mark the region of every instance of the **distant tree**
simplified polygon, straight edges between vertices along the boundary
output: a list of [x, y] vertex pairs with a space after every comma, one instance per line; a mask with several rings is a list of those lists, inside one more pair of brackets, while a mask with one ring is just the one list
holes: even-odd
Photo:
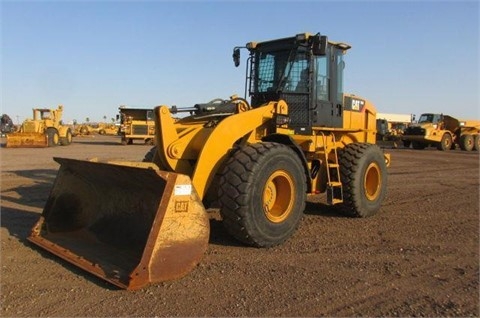
[[112, 117], [111, 120], [113, 124], [115, 122], [115, 118]]
[[77, 125], [77, 120], [75, 118], [73, 121], [74, 126], [75, 125]]
[[88, 116], [86, 119], [87, 124], [88, 123], [89, 123], [90, 120]]
[[104, 122], [106, 122], [107, 116], [105, 115], [103, 116]]

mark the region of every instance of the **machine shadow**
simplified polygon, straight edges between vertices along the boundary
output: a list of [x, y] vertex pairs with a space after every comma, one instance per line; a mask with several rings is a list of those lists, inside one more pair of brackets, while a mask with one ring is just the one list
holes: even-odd
[[[49, 169], [35, 169], [33, 170], [9, 171], [4, 171], [7, 173], [15, 174], [14, 175], [32, 180], [34, 184], [15, 187], [7, 190], [3, 189], [1, 197], [2, 203], [1, 207], [4, 209], [4, 201], [36, 208], [43, 208], [57, 174], [57, 170]], [[5, 194], [7, 192], [15, 192], [19, 195], [14, 197]]]
[[10, 173], [14, 175], [32, 180], [34, 184], [15, 187], [7, 189], [2, 189], [0, 206], [1, 214], [1, 226], [7, 229], [12, 237], [17, 238], [20, 242], [25, 243], [32, 227], [40, 217], [39, 213], [28, 211], [32, 208], [43, 208], [48, 197], [55, 178], [57, 174], [57, 170], [47, 169], [36, 169], [32, 170], [12, 171], [6, 171], [6, 173]]
[[111, 141], [109, 140], [97, 140], [93, 138], [89, 139], [85, 139], [79, 140], [78, 137], [75, 137], [73, 143], [76, 144], [82, 144], [95, 145], [112, 146], [110, 145], [117, 146], [122, 146], [122, 143], [121, 145], [120, 140], [116, 140], [112, 139]]
[[83, 277], [87, 280], [103, 288], [114, 290], [121, 290], [121, 289], [93, 275], [70, 263], [64, 260], [28, 241], [27, 238], [30, 234], [30, 231], [38, 220], [40, 215], [38, 213], [30, 212], [24, 210], [11, 208], [5, 208], [2, 206], [0, 211], [1, 219], [1, 227], [6, 228], [9, 232], [10, 236], [15, 238], [22, 244], [39, 254], [39, 258], [50, 260], [62, 266], [67, 270], [71, 272], [75, 275]]
[[[223, 225], [221, 218], [210, 218], [210, 233], [209, 244], [224, 246], [246, 247], [246, 246], [235, 239], [229, 234]], [[325, 204], [324, 203], [307, 201], [304, 213], [306, 215], [313, 215], [317, 217], [326, 218], [349, 218], [349, 216], [342, 214], [338, 207]]]
[[[32, 229], [39, 219], [41, 214], [36, 212], [28, 211], [32, 208], [43, 208], [49, 195], [57, 174], [57, 170], [43, 169], [36, 170], [6, 171], [17, 176], [27, 178], [32, 180], [35, 184], [24, 186], [20, 186], [8, 189], [2, 189], [0, 208], [1, 227], [7, 230], [10, 238], [17, 240], [23, 245], [38, 253], [40, 258], [45, 258], [59, 264], [75, 275], [83, 277], [87, 280], [103, 288], [114, 290], [121, 290], [121, 288], [115, 286], [95, 276], [39, 247], [26, 239], [30, 234]], [[12, 204], [20, 207], [11, 207]], [[14, 192], [16, 195], [9, 195]]]
[[338, 218], [348, 218], [348, 216], [346, 216], [341, 212], [339, 207], [337, 206], [328, 205], [322, 202], [317, 202], [307, 201], [306, 204], [304, 214], [309, 215], [314, 215], [319, 217]]
[[34, 212], [29, 212], [24, 210], [12, 208], [6, 208], [2, 206], [0, 213], [1, 223], [1, 227], [7, 229], [10, 235], [25, 245], [27, 245], [26, 237], [29, 236], [31, 230], [34, 225], [38, 220], [40, 215]]
[[209, 244], [217, 245], [222, 246], [232, 246], [237, 247], [246, 246], [235, 239], [229, 234], [223, 225], [221, 220], [210, 219], [210, 231]]

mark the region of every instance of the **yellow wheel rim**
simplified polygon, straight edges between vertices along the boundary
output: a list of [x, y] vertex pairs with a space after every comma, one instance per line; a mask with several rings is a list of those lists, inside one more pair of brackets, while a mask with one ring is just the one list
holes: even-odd
[[55, 133], [53, 136], [53, 141], [55, 145], [59, 143], [59, 135]]
[[370, 163], [366, 170], [364, 181], [364, 185], [365, 193], [367, 199], [372, 201], [376, 199], [379, 195], [382, 184], [380, 169], [377, 163]]
[[291, 214], [294, 201], [294, 184], [290, 175], [286, 171], [280, 170], [273, 173], [266, 182], [263, 193], [263, 202], [264, 212], [268, 220], [275, 223], [283, 222]]

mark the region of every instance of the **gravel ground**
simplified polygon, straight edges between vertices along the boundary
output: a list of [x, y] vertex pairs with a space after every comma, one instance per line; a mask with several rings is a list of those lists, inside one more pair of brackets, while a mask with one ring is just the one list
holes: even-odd
[[324, 204], [325, 198], [321, 196], [309, 197], [305, 214], [297, 232], [283, 245], [268, 249], [259, 249], [242, 246], [229, 236], [218, 220], [212, 219], [209, 247], [201, 263], [185, 278], [175, 281], [150, 285], [138, 291], [121, 290], [29, 243], [26, 238], [42, 211], [58, 168], [52, 157], [84, 159], [95, 157], [140, 161], [151, 146], [139, 144], [121, 146], [119, 138], [106, 136], [75, 137], [73, 145], [55, 148], [21, 149], [1, 148], [1, 317], [134, 316], [427, 316], [479, 316], [479, 153], [475, 152], [402, 149], [385, 149], [393, 156], [389, 173], [387, 197], [379, 214], [368, 219], [356, 219], [340, 216], [335, 209]]

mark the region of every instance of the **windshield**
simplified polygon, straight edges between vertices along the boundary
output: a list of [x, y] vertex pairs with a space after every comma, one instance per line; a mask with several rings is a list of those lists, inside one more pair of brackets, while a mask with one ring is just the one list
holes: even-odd
[[49, 119], [51, 118], [51, 114], [50, 111], [42, 111], [41, 114], [41, 119]]
[[276, 92], [280, 91], [287, 92], [307, 92], [308, 82], [308, 61], [305, 53], [299, 53], [295, 54], [295, 51], [283, 50], [284, 51], [266, 52], [258, 52], [256, 56], [257, 65], [254, 71], [255, 76], [251, 84], [251, 93], [257, 93]]
[[419, 119], [418, 122], [419, 123], [437, 123], [440, 119], [440, 115], [436, 114], [422, 114]]

